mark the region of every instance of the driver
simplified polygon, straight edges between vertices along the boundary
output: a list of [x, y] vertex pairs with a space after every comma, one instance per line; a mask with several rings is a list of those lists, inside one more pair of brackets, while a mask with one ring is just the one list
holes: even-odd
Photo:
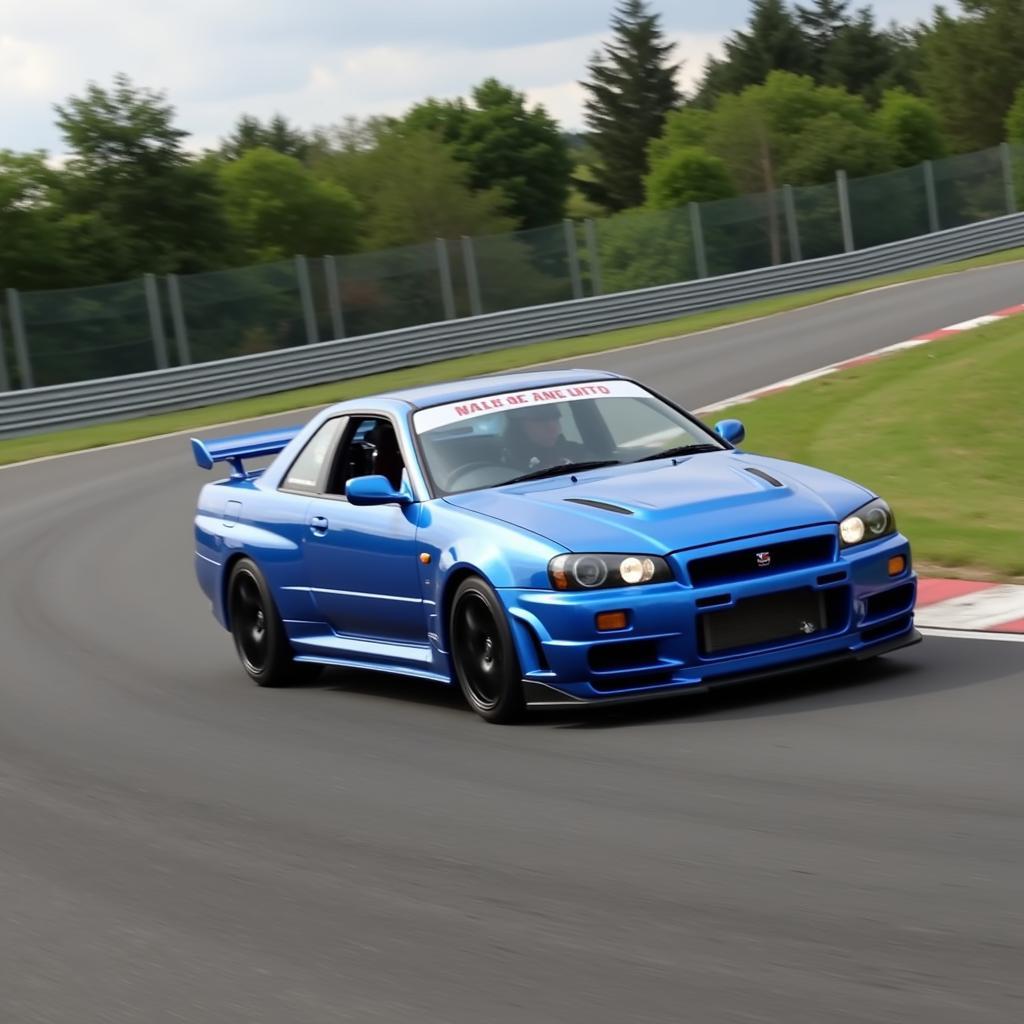
[[525, 407], [509, 414], [509, 420], [504, 439], [503, 461], [507, 464], [529, 471], [581, 461], [584, 451], [583, 445], [566, 440], [561, 429], [561, 407], [555, 403]]

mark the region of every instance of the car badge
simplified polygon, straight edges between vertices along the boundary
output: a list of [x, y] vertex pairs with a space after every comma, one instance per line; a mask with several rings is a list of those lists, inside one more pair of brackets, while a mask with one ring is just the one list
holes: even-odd
[[766, 568], [771, 566], [771, 551], [756, 552], [756, 563], [758, 568]]

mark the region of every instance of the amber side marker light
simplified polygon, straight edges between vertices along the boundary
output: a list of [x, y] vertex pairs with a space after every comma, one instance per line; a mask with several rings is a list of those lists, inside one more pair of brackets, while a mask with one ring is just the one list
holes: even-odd
[[625, 611], [602, 612], [596, 615], [596, 626], [599, 631], [608, 631], [621, 630], [627, 628], [627, 615]]
[[906, 559], [904, 555], [899, 555], [890, 558], [888, 561], [888, 572], [890, 576], [896, 576], [902, 574], [906, 568]]

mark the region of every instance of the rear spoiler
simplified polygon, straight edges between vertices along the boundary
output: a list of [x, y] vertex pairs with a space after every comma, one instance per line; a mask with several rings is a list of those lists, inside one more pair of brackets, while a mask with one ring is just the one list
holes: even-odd
[[196, 438], [191, 438], [191, 447], [196, 463], [200, 468], [210, 470], [218, 462], [229, 462], [232, 468], [231, 478], [244, 479], [248, 477], [242, 460], [277, 454], [283, 450], [300, 431], [303, 427], [291, 427], [207, 441]]

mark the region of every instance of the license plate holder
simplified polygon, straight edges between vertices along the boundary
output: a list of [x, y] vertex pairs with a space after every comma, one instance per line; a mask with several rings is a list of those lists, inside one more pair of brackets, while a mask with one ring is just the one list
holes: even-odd
[[729, 608], [702, 614], [698, 619], [701, 654], [715, 655], [738, 649], [813, 637], [827, 629], [826, 603], [823, 592], [807, 587], [741, 599]]

